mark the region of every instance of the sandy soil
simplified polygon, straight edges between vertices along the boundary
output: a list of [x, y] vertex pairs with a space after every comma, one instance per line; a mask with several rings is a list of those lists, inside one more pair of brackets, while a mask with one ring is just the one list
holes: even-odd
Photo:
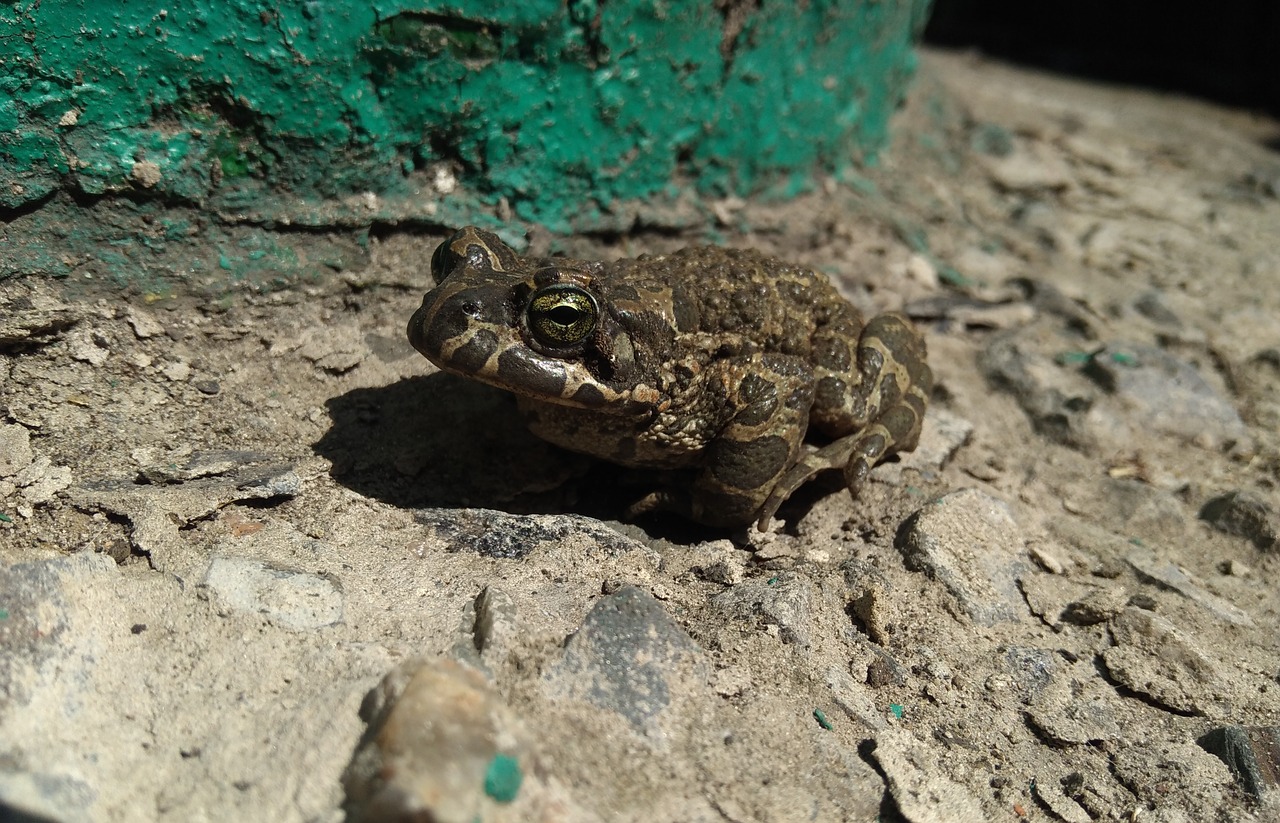
[[[531, 238], [533, 249], [608, 259], [708, 240], [755, 247], [827, 272], [866, 311], [905, 306], [926, 330], [938, 385], [920, 452], [881, 469], [857, 502], [832, 483], [815, 484], [788, 504], [772, 534], [715, 534], [663, 519], [617, 524], [636, 478], [556, 451], [524, 433], [508, 397], [437, 373], [406, 344], [403, 327], [427, 285], [426, 261], [445, 231], [291, 236], [300, 256], [329, 266], [327, 277], [271, 292], [231, 291], [197, 279], [163, 297], [98, 290], [91, 261], [66, 281], [9, 280], [0, 289], [0, 801], [43, 820], [327, 820], [427, 809], [443, 820], [1050, 820], [1235, 821], [1280, 819], [1274, 756], [1280, 728], [1280, 491], [1280, 124], [1186, 100], [1074, 83], [953, 55], [926, 54], [916, 93], [883, 160], [852, 187], [829, 184], [793, 203], [703, 202], [705, 234], [640, 230], [619, 238]], [[524, 778], [504, 789], [499, 766]]]

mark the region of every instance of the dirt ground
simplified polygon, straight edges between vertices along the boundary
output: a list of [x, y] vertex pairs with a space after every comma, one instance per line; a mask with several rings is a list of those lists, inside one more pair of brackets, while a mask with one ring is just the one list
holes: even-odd
[[856, 502], [833, 481], [812, 484], [784, 507], [772, 533], [717, 534], [665, 518], [617, 523], [640, 478], [555, 451], [524, 432], [508, 396], [437, 373], [408, 346], [403, 329], [427, 285], [427, 262], [445, 230], [293, 235], [288, 240], [326, 276], [274, 290], [222, 290], [217, 274], [163, 294], [104, 290], [90, 260], [65, 280], [30, 278], [0, 282], [0, 802], [34, 820], [315, 820], [433, 813], [436, 820], [1266, 821], [1280, 819], [1280, 547], [1280, 124], [1188, 100], [1067, 81], [957, 55], [929, 52], [891, 150], [853, 186], [826, 185], [792, 203], [703, 202], [701, 230], [639, 229], [624, 237], [531, 238], [532, 250], [607, 259], [710, 241], [754, 247], [826, 272], [866, 312], [904, 306], [926, 332], [937, 385], [920, 450], [880, 469]]

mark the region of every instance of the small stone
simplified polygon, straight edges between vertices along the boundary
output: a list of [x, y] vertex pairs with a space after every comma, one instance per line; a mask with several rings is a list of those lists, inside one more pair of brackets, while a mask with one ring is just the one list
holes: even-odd
[[1253, 573], [1253, 569], [1248, 565], [1237, 559], [1228, 559], [1220, 564], [1219, 569], [1223, 575], [1238, 577], [1248, 577]]
[[179, 360], [169, 363], [161, 369], [161, 373], [168, 379], [175, 382], [182, 382], [188, 380], [192, 372], [190, 365], [184, 361]]
[[1028, 546], [1029, 557], [1045, 571], [1055, 575], [1062, 575], [1066, 573], [1067, 567], [1065, 562], [1053, 551], [1043, 544], [1035, 543]]
[[1038, 778], [1032, 782], [1032, 790], [1036, 798], [1048, 808], [1054, 817], [1067, 823], [1092, 823], [1093, 818], [1077, 801], [1067, 796], [1063, 789], [1062, 783], [1058, 780]]
[[1275, 549], [1280, 531], [1280, 518], [1272, 507], [1259, 496], [1250, 492], [1237, 490], [1217, 496], [1205, 503], [1199, 513], [1199, 517], [1221, 531], [1248, 539], [1261, 551], [1270, 551]]
[[812, 583], [807, 579], [789, 572], [765, 579], [758, 578], [739, 585], [712, 598], [711, 604], [728, 615], [732, 620], [746, 624], [761, 620], [766, 627], [776, 626], [783, 642], [806, 647], [812, 642], [813, 622], [813, 603], [816, 597]]
[[72, 473], [70, 468], [65, 466], [55, 466], [47, 456], [41, 456], [13, 477], [14, 484], [20, 488], [20, 493], [27, 502], [33, 505], [41, 505], [50, 502], [56, 494], [68, 488], [72, 481]]
[[842, 668], [834, 667], [827, 668], [826, 682], [830, 696], [837, 707], [849, 718], [855, 721], [868, 730], [880, 730], [888, 728], [888, 724], [883, 707], [877, 704], [878, 697], [869, 692], [863, 683], [856, 682], [853, 676]]
[[367, 350], [346, 350], [331, 352], [320, 357], [314, 361], [316, 366], [332, 374], [342, 374], [353, 369], [366, 359], [369, 353]]
[[1027, 700], [1033, 699], [1043, 692], [1059, 675], [1062, 659], [1052, 650], [1040, 648], [1014, 645], [1007, 648], [998, 661], [1000, 668], [1008, 674], [1012, 686]]
[[1183, 820], [1196, 821], [1213, 819], [1225, 800], [1224, 791], [1229, 788], [1232, 776], [1224, 764], [1191, 741], [1131, 740], [1116, 748], [1111, 760], [1115, 776], [1143, 802], [1156, 806], [1168, 804], [1170, 791], [1181, 791], [1183, 800], [1194, 800], [1200, 808], [1183, 808]]
[[906, 674], [902, 667], [891, 657], [886, 652], [875, 655], [868, 665], [865, 680], [866, 684], [874, 688], [881, 688], [885, 686], [900, 686], [906, 683]]
[[162, 174], [159, 165], [150, 161], [141, 161], [134, 163], [129, 173], [133, 180], [145, 188], [151, 188], [157, 185], [162, 179]]
[[467, 551], [498, 559], [519, 559], [527, 556], [546, 544], [578, 543], [588, 552], [614, 557], [636, 551], [653, 553], [638, 542], [590, 518], [573, 515], [524, 516], [484, 509], [422, 509], [415, 516], [415, 522], [428, 527], [450, 552]]
[[464, 608], [459, 636], [453, 651], [455, 657], [485, 670], [505, 659], [511, 652], [519, 635], [519, 621], [514, 601], [508, 593], [494, 585], [488, 585]]
[[1223, 680], [1215, 663], [1168, 621], [1142, 609], [1129, 607], [1110, 623], [1110, 629], [1116, 645], [1103, 653], [1103, 660], [1112, 678], [1122, 686], [1146, 696], [1156, 703], [1175, 711], [1204, 716], [1210, 714], [1220, 702]]
[[1092, 662], [1082, 662], [1054, 675], [1049, 684], [1038, 693], [1028, 708], [1027, 717], [1036, 730], [1056, 743], [1078, 745], [1117, 739], [1121, 736], [1121, 728], [1115, 712], [1116, 694], [1094, 672]]
[[873, 642], [881, 646], [889, 646], [892, 639], [892, 627], [899, 614], [892, 597], [884, 585], [872, 582], [866, 585], [849, 603], [849, 611], [857, 624]]
[[293, 497], [299, 494], [302, 488], [302, 480], [291, 464], [279, 464], [247, 469], [234, 476], [236, 500]]
[[515, 800], [522, 783], [521, 746], [514, 733], [514, 719], [480, 672], [457, 661], [412, 659], [394, 668], [366, 698], [360, 714], [370, 726], [343, 777], [348, 812], [352, 821], [429, 820], [438, 823], [470, 823], [481, 818], [486, 798], [504, 804]]
[[108, 349], [99, 343], [99, 340], [92, 330], [85, 328], [79, 328], [74, 330], [67, 335], [68, 351], [73, 359], [98, 367], [102, 366], [107, 360], [110, 353]]
[[712, 677], [711, 685], [715, 693], [723, 697], [733, 697], [743, 694], [749, 690], [753, 684], [750, 672], [746, 668], [739, 666], [733, 666], [726, 668], [718, 669]]
[[1125, 559], [1142, 578], [1168, 589], [1175, 591], [1200, 605], [1216, 617], [1234, 625], [1251, 626], [1255, 623], [1248, 613], [1233, 604], [1209, 592], [1197, 584], [1184, 572], [1171, 562], [1159, 560], [1151, 550], [1140, 549], [1129, 553]]
[[624, 586], [613, 594], [601, 598], [586, 616], [581, 627], [570, 637], [561, 660], [549, 668], [543, 679], [544, 688], [551, 697], [574, 699], [617, 714], [641, 738], [661, 739], [687, 701], [696, 701], [709, 681], [708, 665], [703, 651], [652, 596], [635, 586]]
[[0, 772], [0, 808], [5, 819], [16, 823], [46, 821], [81, 821], [94, 819], [93, 810], [99, 793], [94, 786], [77, 777], [65, 773], [16, 771], [10, 766]]
[[435, 191], [441, 195], [447, 195], [452, 193], [456, 189], [458, 182], [456, 175], [451, 167], [446, 164], [439, 164], [433, 170], [431, 184]]
[[778, 539], [771, 536], [764, 536], [766, 542], [755, 550], [752, 557], [754, 564], [768, 570], [788, 569], [794, 566], [798, 558], [798, 551], [792, 540]]
[[922, 744], [905, 730], [887, 729], [878, 732], [868, 755], [874, 759], [883, 772], [888, 789], [902, 816], [911, 823], [954, 823], [958, 821], [980, 821], [988, 819], [981, 805], [968, 789], [950, 779], [938, 762], [935, 748]]
[[709, 560], [701, 565], [695, 566], [693, 570], [700, 578], [708, 581], [731, 586], [741, 583], [745, 575], [745, 563], [739, 552], [728, 541], [724, 541], [723, 545], [709, 547], [711, 556]]
[[34, 454], [31, 448], [29, 431], [23, 426], [19, 424], [0, 424], [0, 478], [12, 476], [26, 469], [34, 461]]
[[244, 450], [219, 450], [193, 453], [182, 462], [177, 462], [187, 455], [177, 454], [164, 455], [157, 451], [138, 449], [130, 456], [141, 465], [140, 475], [153, 484], [170, 484], [181, 483], [201, 478], [228, 474], [234, 471], [267, 463], [273, 459], [269, 454]]
[[125, 310], [125, 319], [133, 329], [136, 336], [140, 339], [146, 339], [160, 335], [164, 333], [164, 327], [150, 313], [136, 307], [130, 306]]
[[333, 581], [319, 575], [277, 568], [258, 560], [218, 556], [213, 558], [201, 586], [217, 595], [217, 601], [230, 610], [262, 615], [270, 622], [283, 628], [298, 631], [314, 629], [341, 623], [343, 614], [343, 596]]
[[939, 278], [936, 266], [924, 255], [912, 254], [907, 261], [906, 273], [909, 278], [931, 290], [939, 288]]
[[195, 381], [193, 384], [196, 389], [203, 394], [213, 396], [220, 393], [220, 385], [218, 381], [209, 379]]
[[1056, 191], [1071, 188], [1075, 177], [1060, 154], [1037, 142], [1024, 145], [1018, 145], [1006, 155], [982, 158], [994, 183], [1003, 190], [1014, 192]]
[[1129, 593], [1122, 585], [1097, 587], [1086, 596], [1067, 605], [1062, 614], [1063, 621], [1083, 625], [1092, 625], [1110, 620], [1120, 614], [1125, 608], [1129, 600]]
[[1159, 348], [1147, 345], [1118, 343], [1107, 346], [1089, 356], [1083, 371], [1106, 391], [1122, 400], [1127, 414], [1142, 420], [1145, 428], [1216, 447], [1240, 441], [1247, 436], [1247, 429], [1233, 405], [1212, 388], [1194, 367]]
[[1035, 308], [1026, 303], [1021, 302], [1007, 303], [974, 303], [954, 306], [948, 313], [948, 318], [970, 329], [1004, 329], [1020, 327], [1032, 321], [1035, 316]]
[[1197, 742], [1206, 751], [1216, 756], [1226, 764], [1242, 788], [1256, 798], [1261, 799], [1264, 793], [1273, 793], [1280, 785], [1280, 727], [1243, 727], [1234, 725], [1218, 727], [1203, 735]]
[[879, 464], [872, 470], [871, 479], [896, 485], [903, 484], [903, 471], [910, 470], [926, 476], [941, 469], [971, 436], [974, 428], [972, 423], [939, 406], [931, 406], [926, 409], [924, 425], [919, 443], [916, 449], [899, 457], [897, 461]]
[[903, 523], [896, 542], [910, 568], [925, 573], [941, 582], [975, 621], [987, 625], [1021, 619], [1026, 610], [1016, 579], [1029, 571], [1021, 532], [1004, 503], [976, 489], [968, 489], [946, 495], [920, 509]]

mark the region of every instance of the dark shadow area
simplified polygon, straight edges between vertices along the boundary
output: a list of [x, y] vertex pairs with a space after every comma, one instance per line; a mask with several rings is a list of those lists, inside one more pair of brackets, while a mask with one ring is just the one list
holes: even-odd
[[553, 493], [570, 478], [586, 473], [587, 459], [554, 448], [526, 432], [510, 394], [446, 374], [439, 373], [405, 380], [388, 386], [353, 390], [326, 402], [333, 425], [313, 447], [317, 453], [333, 462], [332, 476], [338, 483], [366, 496], [403, 508], [466, 506], [497, 508], [522, 513], [557, 510]]
[[13, 805], [6, 801], [0, 801], [0, 823], [54, 823], [56, 818], [37, 813], [24, 810]]
[[1274, 0], [1225, 0], [1211, 4], [1174, 0], [1073, 0], [1069, 2], [1034, 3], [1023, 0], [936, 0], [925, 34], [926, 43], [953, 48], [976, 48], [992, 56], [1055, 72], [1081, 76], [1092, 80], [1142, 86], [1201, 97], [1226, 105], [1262, 110], [1280, 116], [1280, 4]]
[[[515, 514], [574, 513], [605, 520], [622, 520], [628, 505], [673, 478], [671, 474], [627, 469], [562, 450], [529, 434], [510, 393], [450, 375], [438, 373], [376, 388], [356, 389], [327, 401], [332, 426], [312, 448], [333, 463], [332, 476], [337, 483], [360, 494], [403, 509], [487, 507]], [[673, 515], [659, 513], [638, 518], [637, 523], [649, 535], [682, 544], [724, 536], [723, 530], [712, 530]]]

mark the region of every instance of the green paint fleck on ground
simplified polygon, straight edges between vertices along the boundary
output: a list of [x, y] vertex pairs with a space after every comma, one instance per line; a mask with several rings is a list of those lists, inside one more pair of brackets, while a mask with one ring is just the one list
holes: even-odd
[[964, 287], [972, 285], [973, 281], [966, 277], [961, 272], [950, 265], [933, 260], [937, 268], [939, 279], [945, 284], [958, 287]]
[[1130, 354], [1119, 352], [1115, 352], [1110, 355], [1110, 359], [1117, 364], [1125, 366], [1133, 366], [1137, 364], [1137, 358]]
[[484, 782], [484, 790], [487, 795], [498, 803], [510, 803], [517, 797], [522, 781], [522, 773], [517, 759], [509, 755], [499, 753], [494, 756], [486, 771]]
[[1090, 352], [1075, 351], [1059, 352], [1054, 358], [1054, 362], [1059, 365], [1064, 366], [1069, 366], [1080, 365], [1086, 363], [1094, 356]]
[[13, 522], [11, 517], [4, 513], [0, 511], [0, 522]]
[[902, 719], [905, 713], [904, 707], [900, 704], [892, 703], [888, 706], [890, 711], [896, 719]]
[[834, 728], [823, 711], [819, 708], [815, 708], [813, 712], [813, 716], [821, 728], [830, 731]]

